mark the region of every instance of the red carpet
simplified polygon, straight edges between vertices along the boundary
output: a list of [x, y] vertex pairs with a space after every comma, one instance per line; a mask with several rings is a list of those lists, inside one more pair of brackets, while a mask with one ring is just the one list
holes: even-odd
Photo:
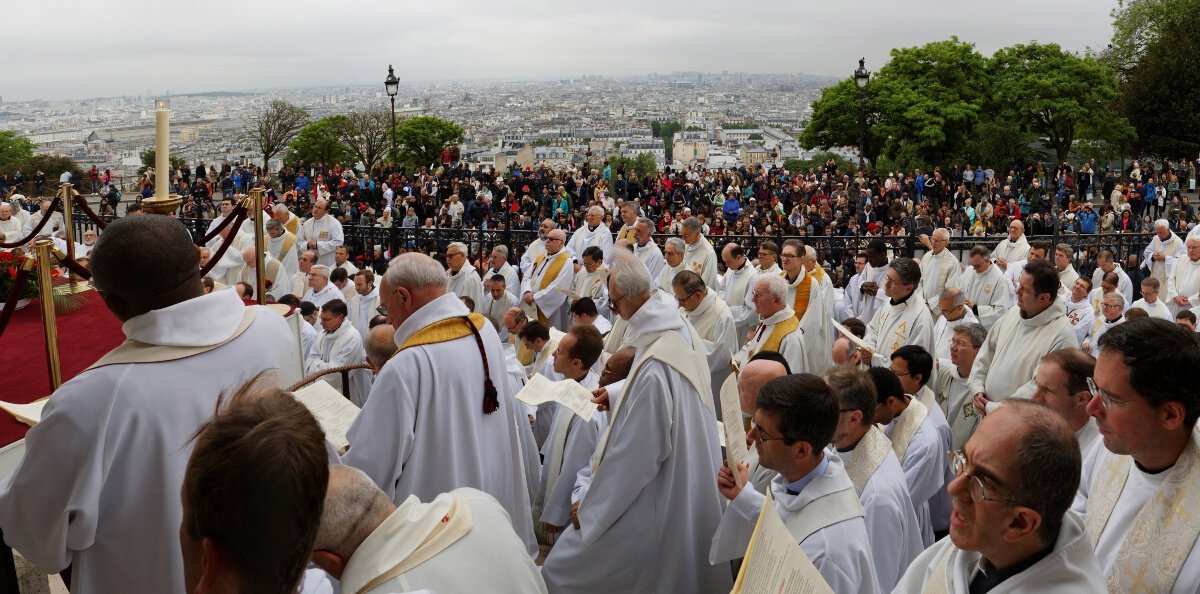
[[[0, 400], [16, 403], [27, 403], [49, 395], [51, 391], [45, 349], [45, 339], [39, 301], [35, 300], [25, 308], [15, 312], [0, 341], [0, 351], [3, 355], [4, 368], [3, 381], [0, 385]], [[96, 291], [89, 291], [86, 306], [69, 314], [57, 316], [57, 328], [63, 383], [75, 376], [124, 340], [119, 321], [106, 307]], [[23, 438], [28, 427], [0, 410], [0, 447]]]

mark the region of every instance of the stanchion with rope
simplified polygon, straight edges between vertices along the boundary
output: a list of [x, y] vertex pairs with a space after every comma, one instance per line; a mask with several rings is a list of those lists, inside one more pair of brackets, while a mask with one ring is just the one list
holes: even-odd
[[52, 240], [44, 239], [35, 242], [34, 247], [37, 253], [38, 282], [42, 293], [40, 301], [42, 309], [48, 367], [52, 392], [61, 386], [61, 364], [59, 356], [51, 271], [51, 264], [50, 259], [54, 245]]
[[[213, 253], [209, 261], [200, 271], [200, 275], [204, 277], [219, 262], [231, 245], [237, 231], [230, 233], [225, 239], [215, 253]], [[232, 222], [235, 226], [235, 229], [240, 227], [247, 215], [247, 209], [243, 206], [239, 205], [236, 216], [232, 216], [223, 221], [218, 230], [224, 227], [226, 223]]]
[[81, 195], [76, 195], [73, 199], [75, 203], [81, 210], [101, 231], [105, 229], [107, 224], [104, 220], [95, 213], [87, 203], [86, 198]]
[[[243, 221], [248, 212], [248, 207], [239, 203], [229, 215], [210, 232], [201, 238], [196, 244], [203, 245], [219, 235], [222, 230], [231, 223], [235, 217], [241, 215]], [[240, 222], [237, 224], [240, 226]]]

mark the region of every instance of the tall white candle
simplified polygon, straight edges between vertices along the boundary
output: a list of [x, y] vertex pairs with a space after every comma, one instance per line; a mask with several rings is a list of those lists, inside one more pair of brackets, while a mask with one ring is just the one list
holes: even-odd
[[155, 114], [156, 120], [156, 158], [155, 167], [156, 173], [155, 186], [157, 198], [168, 198], [170, 194], [169, 179], [169, 117], [168, 100], [160, 99], [155, 102], [156, 110]]

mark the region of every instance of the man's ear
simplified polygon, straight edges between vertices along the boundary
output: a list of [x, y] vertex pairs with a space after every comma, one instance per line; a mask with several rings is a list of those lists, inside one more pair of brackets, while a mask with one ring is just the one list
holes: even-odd
[[196, 587], [196, 594], [216, 592], [221, 584], [230, 582], [237, 583], [237, 571], [229, 557], [212, 538], [206, 537], [201, 542], [201, 572]]

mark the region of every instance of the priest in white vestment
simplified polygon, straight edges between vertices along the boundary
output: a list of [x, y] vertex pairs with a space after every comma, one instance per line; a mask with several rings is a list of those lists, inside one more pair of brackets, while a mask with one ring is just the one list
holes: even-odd
[[197, 251], [188, 232], [175, 218], [146, 216], [117, 219], [109, 224], [90, 257], [93, 279], [129, 340], [56, 390], [42, 411], [41, 420], [25, 437], [25, 454], [13, 473], [0, 483], [0, 522], [6, 542], [42, 570], [54, 574], [71, 566], [72, 593], [179, 592], [185, 583], [178, 528], [183, 516], [179, 494], [195, 431], [212, 416], [220, 396], [264, 372], [275, 381], [273, 371], [294, 355], [294, 339], [283, 318], [262, 306], [246, 307], [231, 289], [204, 294], [198, 273]]
[[922, 299], [931, 309], [931, 315], [935, 317], [942, 313], [939, 307], [941, 293], [948, 287], [954, 286], [961, 272], [961, 264], [946, 247], [949, 243], [950, 235], [948, 230], [944, 228], [937, 228], [928, 239], [930, 250], [920, 257], [921, 278], [920, 295]]
[[1112, 251], [1108, 249], [1101, 249], [1096, 256], [1097, 267], [1092, 276], [1093, 287], [1100, 287], [1104, 275], [1108, 273], [1115, 273], [1118, 277], [1119, 281], [1116, 288], [1123, 294], [1125, 304], [1130, 304], [1134, 301], [1133, 296], [1133, 285], [1131, 280], [1123, 268], [1116, 263]]
[[649, 219], [643, 217], [638, 219], [636, 226], [633, 246], [635, 256], [645, 265], [651, 278], [657, 280], [660, 276], [665, 265], [664, 254], [652, 238], [654, 226]]
[[671, 237], [666, 240], [663, 250], [664, 263], [657, 278], [657, 288], [666, 293], [671, 294], [671, 284], [675, 275], [686, 269], [684, 259], [686, 248], [685, 242], [677, 237]]
[[[290, 277], [279, 262], [272, 257], [270, 253], [264, 254], [265, 288], [268, 294], [277, 301], [285, 295], [291, 294]], [[250, 287], [257, 287], [257, 266], [256, 251], [252, 246], [241, 252], [244, 264], [241, 269], [238, 277], [238, 281], [247, 283]], [[262, 296], [255, 295], [262, 302]]]
[[[964, 450], [954, 452], [954, 480], [947, 486], [954, 499], [954, 517], [948, 536], [918, 556], [893, 592], [900, 594], [918, 594], [926, 592], [1058, 593], [1089, 594], [1108, 591], [1095, 556], [1091, 551], [1092, 540], [1079, 516], [1069, 510], [1068, 487], [1075, 484], [1080, 464], [1078, 451], [1064, 422], [1054, 416], [1046, 416], [1040, 406], [1025, 402], [1015, 402], [988, 416]], [[1039, 456], [1022, 454], [1027, 451], [1046, 452]]]
[[933, 353], [933, 322], [925, 302], [917, 292], [921, 278], [921, 270], [915, 261], [910, 258], [900, 257], [891, 262], [885, 277], [884, 291], [890, 301], [877, 311], [868, 325], [864, 341], [871, 350], [865, 354], [874, 366], [887, 366], [893, 352], [905, 345], [918, 345], [928, 352]]
[[335, 300], [344, 300], [344, 295], [338, 287], [329, 281], [329, 268], [322, 265], [313, 265], [308, 276], [308, 289], [301, 300], [310, 302], [319, 308], [330, 301]]
[[1188, 238], [1185, 243], [1185, 257], [1177, 261], [1168, 279], [1167, 290], [1167, 302], [1173, 316], [1184, 310], [1190, 310], [1200, 305], [1200, 236]]
[[686, 245], [684, 252], [684, 267], [701, 275], [707, 287], [717, 287], [717, 259], [714, 247], [707, 237], [702, 234], [701, 221], [695, 217], [689, 217], [683, 221], [680, 227], [680, 235]]
[[1195, 427], [1200, 408], [1195, 386], [1200, 385], [1200, 356], [1193, 333], [1167, 321], [1150, 318], [1130, 321], [1110, 331], [1102, 340], [1095, 369], [1093, 395], [1087, 409], [1096, 421], [1102, 438], [1084, 456], [1082, 478], [1073, 508], [1085, 516], [1085, 525], [1110, 591], [1140, 591], [1178, 594], [1195, 592], [1200, 580], [1200, 518], [1197, 514], [1200, 478], [1200, 434]]
[[1032, 377], [1041, 357], [1052, 350], [1078, 347], [1074, 329], [1065, 316], [1065, 304], [1058, 297], [1058, 271], [1044, 259], [1028, 263], [1022, 276], [1018, 297], [1017, 307], [1009, 310], [989, 331], [988, 336], [973, 365], [969, 383], [976, 397], [996, 402], [1005, 400]]
[[61, 209], [49, 214], [49, 208], [53, 201], [51, 198], [44, 198], [40, 204], [39, 210], [31, 215], [24, 223], [21, 232], [21, 236], [14, 236], [10, 241], [14, 241], [23, 237], [31, 235], [36, 227], [40, 224], [43, 218], [49, 217], [51, 219], [42, 228], [38, 233], [39, 236], [53, 236], [59, 231], [64, 230], [66, 226]]
[[1012, 221], [1009, 225], [1009, 235], [997, 245], [990, 255], [995, 264], [1003, 271], [1007, 271], [1009, 264], [1026, 260], [1030, 246], [1024, 234], [1024, 225], [1019, 219]]
[[804, 267], [805, 246], [799, 239], [789, 239], [784, 242], [781, 253], [783, 264], [782, 276], [787, 284], [787, 297], [784, 302], [794, 313], [805, 341], [805, 360], [802, 366], [793, 366], [793, 372], [821, 373], [832, 364], [830, 349], [832, 342], [828, 329], [831, 325], [824, 302], [824, 294], [818, 279]]
[[1019, 285], [1020, 277], [1023, 272], [1026, 265], [1030, 261], [1047, 258], [1048, 246], [1048, 242], [1036, 241], [1027, 249], [1027, 258], [1020, 260], [1011, 262], [1005, 270], [1004, 275], [1008, 283], [1009, 293], [1009, 303], [1016, 303], [1016, 291]]
[[730, 362], [739, 347], [733, 317], [725, 303], [710, 289], [706, 287], [698, 274], [690, 271], [684, 271], [675, 277], [672, 287], [673, 295], [679, 304], [681, 312], [697, 332], [704, 344], [705, 353], [707, 358], [714, 401], [718, 400], [721, 387], [730, 373]]
[[1081, 277], [1073, 265], [1074, 248], [1067, 244], [1060, 244], [1055, 246], [1054, 257], [1054, 264], [1059, 273], [1060, 283], [1060, 296], [1064, 298], [1068, 298], [1076, 280]]
[[497, 331], [503, 342], [507, 342], [508, 331], [504, 324], [504, 319], [510, 309], [518, 307], [519, 299], [512, 293], [506, 290], [507, 283], [501, 275], [494, 275], [483, 281], [486, 289], [482, 303], [478, 309], [492, 324]]
[[508, 263], [509, 250], [506, 245], [498, 245], [493, 248], [488, 261], [487, 270], [481, 277], [485, 287], [484, 293], [488, 292], [486, 288], [487, 281], [497, 274], [504, 277], [506, 289], [514, 295], [520, 294], [521, 283], [517, 268]]
[[[910, 394], [929, 410], [928, 415], [941, 441], [941, 448], [945, 451], [952, 450], [953, 438], [952, 431], [942, 409], [937, 402], [937, 396], [933, 389], [934, 362], [930, 354], [919, 346], [907, 345], [892, 353], [890, 368], [898, 378], [905, 394]], [[951, 511], [950, 499], [944, 489], [939, 489], [928, 498], [929, 520], [935, 534], [948, 529]], [[953, 477], [943, 465], [944, 483], [948, 483]]]
[[328, 204], [326, 200], [317, 200], [312, 207], [312, 217], [305, 220], [301, 226], [299, 236], [302, 243], [302, 248], [313, 250], [318, 254], [318, 264], [332, 267], [335, 263], [335, 252], [337, 247], [342, 246], [344, 239], [342, 224], [332, 216], [327, 214]]
[[1140, 308], [1152, 317], [1156, 317], [1164, 320], [1173, 321], [1174, 317], [1170, 310], [1160, 297], [1160, 284], [1157, 278], [1152, 277], [1148, 277], [1142, 280], [1140, 288], [1143, 297], [1133, 302], [1131, 308]]
[[934, 356], [941, 366], [950, 365], [950, 355], [952, 339], [956, 328], [963, 324], [979, 322], [973, 313], [965, 307], [965, 295], [956, 287], [949, 287], [944, 289], [939, 299], [939, 305], [937, 309], [943, 313], [934, 322], [933, 334]]
[[[736, 377], [737, 385], [737, 394], [744, 424], [748, 427], [757, 407], [757, 395], [762, 386], [774, 378], [790, 375], [790, 370], [786, 362], [779, 353], [765, 352], [745, 365]], [[747, 445], [747, 483], [760, 493], [766, 493], [770, 488], [770, 483], [779, 472], [761, 465], [756, 444], [750, 441]]]
[[[888, 299], [883, 287], [888, 266], [887, 250], [882, 240], [875, 239], [871, 241], [865, 251], [865, 262], [862, 269], [852, 278], [848, 287], [847, 296], [853, 316], [865, 323], [872, 319], [876, 311], [887, 303]], [[856, 270], [858, 265], [858, 257], [856, 257]]]
[[217, 237], [217, 245], [210, 249], [210, 255], [215, 258], [218, 254], [219, 248], [224, 242], [229, 241], [229, 246], [218, 261], [211, 266], [207, 275], [215, 281], [227, 285], [232, 285], [240, 280], [240, 273], [244, 262], [242, 254], [246, 249], [254, 247], [254, 241], [252, 237], [235, 231], [231, 226], [226, 226]]
[[589, 247], [597, 247], [601, 249], [604, 255], [604, 259], [608, 259], [613, 247], [613, 236], [611, 230], [606, 226], [602, 224], [604, 209], [599, 206], [592, 206], [585, 216], [585, 224], [573, 232], [566, 247], [575, 261], [581, 261], [583, 252]]
[[[636, 201], [629, 201], [622, 204], [619, 209], [618, 215], [622, 224], [616, 235], [615, 242], [623, 241], [630, 245], [634, 245], [637, 241], [637, 224], [639, 217], [639, 209]], [[611, 266], [612, 260], [610, 251], [605, 262], [605, 266]], [[656, 277], [651, 273], [651, 279]]]
[[736, 326], [736, 340], [741, 341], [758, 320], [752, 301], [753, 281], [759, 271], [748, 259], [741, 245], [730, 242], [722, 249], [721, 257], [726, 266], [726, 271], [720, 293], [720, 297], [728, 307]]
[[556, 229], [549, 232], [546, 242], [546, 252], [538, 257], [534, 262], [527, 277], [522, 282], [522, 306], [531, 319], [535, 319], [559, 330], [569, 327], [569, 298], [565, 291], [570, 289], [574, 276], [570, 253], [562, 246], [566, 236], [562, 230]]
[[446, 289], [448, 293], [452, 293], [461, 298], [469, 298], [477, 311], [483, 300], [482, 282], [474, 266], [469, 263], [466, 244], [459, 242], [453, 242], [448, 245], [446, 253]]
[[983, 325], [989, 329], [1005, 312], [1010, 310], [1011, 304], [1008, 284], [1002, 270], [991, 262], [990, 256], [985, 247], [976, 246], [970, 250], [970, 264], [960, 275], [957, 286], [965, 293], [968, 307], [973, 310]]
[[759, 244], [756, 260], [753, 262], [758, 269], [760, 275], [780, 275], [782, 270], [779, 266], [778, 262], [779, 258], [779, 247], [774, 241], [766, 240]]
[[301, 224], [301, 220], [295, 213], [291, 212], [285, 204], [277, 203], [272, 207], [271, 218], [278, 221], [286, 231], [298, 236], [300, 232]]
[[1103, 335], [1113, 328], [1125, 322], [1123, 297], [1116, 291], [1103, 296], [1101, 308], [1101, 315], [1097, 319], [1093, 327], [1092, 336], [1089, 341], [1080, 346], [1094, 356], [1098, 356], [1100, 351], [1099, 342]]
[[14, 213], [14, 207], [10, 204], [6, 202], [0, 201], [0, 233], [5, 236], [5, 242], [14, 243], [26, 236], [22, 233], [23, 226], [22, 222]]
[[929, 501], [945, 487], [945, 444], [943, 438], [943, 425], [948, 433], [948, 427], [940, 409], [931, 410], [915, 397], [905, 393], [897, 375], [888, 368], [872, 367], [869, 371], [876, 386], [878, 402], [874, 421], [883, 428], [901, 465], [908, 484], [909, 492], [920, 526], [923, 547], [933, 543], [934, 532]]
[[1065, 316], [1075, 331], [1078, 345], [1082, 345], [1089, 342], [1095, 321], [1095, 313], [1090, 299], [1091, 287], [1090, 279], [1083, 277], [1078, 277], [1075, 282], [1070, 288], [1070, 293], [1065, 301]]
[[[311, 560], [339, 582], [340, 591], [348, 593], [387, 594], [402, 592], [512, 592], [545, 593], [545, 586], [521, 539], [514, 532], [506, 510], [493, 496], [472, 488], [459, 488], [439, 495], [424, 503], [416, 496], [408, 496], [398, 506], [360, 471], [345, 465], [330, 468], [329, 486]], [[306, 590], [312, 573], [306, 574]]]
[[300, 243], [296, 235], [285, 230], [276, 219], [272, 218], [266, 222], [267, 248], [274, 258], [280, 261], [289, 276], [295, 275], [298, 270], [298, 261], [300, 250]]
[[[546, 253], [546, 240], [550, 232], [558, 227], [551, 219], [545, 219], [540, 224], [538, 230], [538, 238], [531, 242], [522, 255], [519, 265], [522, 279], [526, 279], [531, 275], [534, 261]], [[565, 245], [560, 247], [561, 250]]]
[[592, 299], [599, 313], [607, 318], [611, 314], [608, 305], [607, 284], [608, 268], [604, 265], [603, 254], [599, 248], [592, 246], [585, 249], [579, 257], [583, 266], [575, 275], [572, 291], [576, 294], [575, 299], [586, 297]]
[[1185, 242], [1171, 231], [1169, 223], [1166, 219], [1159, 219], [1154, 224], [1155, 235], [1144, 250], [1142, 256], [1143, 266], [1148, 272], [1147, 276], [1157, 279], [1161, 285], [1166, 285], [1176, 262], [1186, 255]]
[[739, 488], [728, 465], [719, 470], [717, 482], [722, 493], [730, 502], [712, 539], [709, 562], [719, 563], [741, 557], [746, 550], [763, 506], [770, 503], [832, 591], [839, 593], [880, 593], [862, 505], [842, 461], [834, 450], [826, 448], [835, 433], [839, 412], [838, 402], [829, 386], [819, 377], [809, 374], [798, 374], [772, 380], [762, 387], [758, 393], [753, 426], [747, 436], [758, 448], [761, 463], [779, 472], [770, 485], [772, 502], [748, 484]]
[[867, 372], [850, 366], [837, 366], [827, 372], [825, 379], [837, 396], [840, 410], [838, 425], [831, 444], [845, 464], [846, 470], [862, 505], [876, 574], [881, 591], [890, 592], [914, 558], [923, 550], [920, 528], [903, 470], [887, 437], [873, 422], [877, 402], [873, 384]]
[[[528, 491], [512, 407], [517, 407], [507, 376], [505, 361], [497, 334], [478, 313], [464, 320], [470, 313], [458, 297], [446, 293], [444, 271], [440, 264], [421, 254], [407, 253], [393, 259], [379, 289], [390, 322], [396, 329], [397, 352], [378, 375], [367, 402], [346, 435], [351, 445], [342, 462], [363, 469], [394, 502], [403, 502], [410, 494], [429, 501], [439, 494], [460, 487], [475, 487], [495, 497], [508, 512], [514, 527], [532, 555], [536, 553]], [[454, 449], [447, 449], [447, 436], [453, 436]], [[447, 400], [448, 393], [459, 397]]]
[[983, 413], [976, 408], [972, 392], [969, 385], [970, 372], [979, 350], [987, 338], [987, 331], [977, 322], [959, 325], [953, 333], [949, 362], [939, 367], [933, 384], [933, 389], [937, 402], [944, 413], [951, 430], [953, 449], [961, 449], [974, 432]]
[[[348, 320], [346, 304], [338, 298], [323, 305], [320, 314], [320, 328], [316, 342], [305, 361], [305, 377], [312, 376], [329, 369], [365, 363], [365, 352], [361, 335]], [[344, 395], [349, 396], [355, 393], [353, 382], [356, 378], [347, 372], [347, 384], [343, 384], [343, 375], [339, 373], [328, 373], [320, 378]]]
[[753, 284], [754, 288], [753, 302], [755, 306], [759, 323], [733, 358], [734, 365], [738, 368], [744, 367], [756, 354], [766, 351], [778, 352], [786, 361], [791, 373], [807, 372], [810, 359], [806, 354], [805, 334], [795, 316], [793, 310], [786, 305], [787, 281], [781, 276], [759, 276]]
[[354, 276], [354, 292], [347, 304], [349, 319], [354, 328], [365, 338], [368, 334], [370, 329], [370, 322], [378, 313], [380, 302], [379, 290], [375, 283], [375, 274], [369, 267], [361, 270]]
[[550, 592], [636, 591], [707, 593], [728, 592], [732, 580], [727, 567], [711, 567], [707, 562], [707, 548], [721, 516], [721, 498], [712, 479], [713, 470], [719, 466], [720, 452], [706, 364], [699, 338], [679, 314], [677, 303], [667, 294], [654, 290], [644, 266], [632, 254], [616, 251], [608, 288], [618, 316], [629, 322], [625, 341], [638, 349], [620, 399], [609, 400], [609, 424], [591, 460], [591, 481], [577, 511], [579, 528], [566, 528], [547, 557], [541, 571]]

